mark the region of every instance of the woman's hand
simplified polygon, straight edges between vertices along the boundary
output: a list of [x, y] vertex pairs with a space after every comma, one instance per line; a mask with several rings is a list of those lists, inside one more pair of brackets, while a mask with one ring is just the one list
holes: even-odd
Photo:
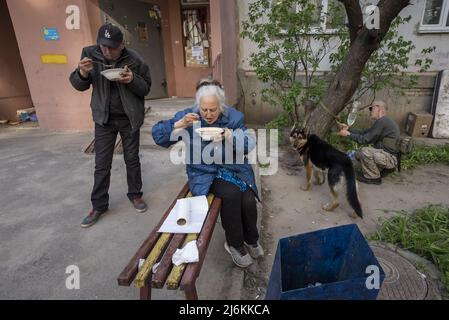
[[190, 113], [186, 115], [182, 118], [182, 119], [175, 123], [174, 128], [177, 129], [184, 129], [189, 127], [193, 125], [194, 122], [199, 121], [199, 115], [194, 113]]

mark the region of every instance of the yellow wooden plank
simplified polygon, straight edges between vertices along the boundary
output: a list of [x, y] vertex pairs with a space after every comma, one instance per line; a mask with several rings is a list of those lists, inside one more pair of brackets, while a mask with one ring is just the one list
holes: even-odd
[[143, 266], [136, 276], [134, 283], [136, 288], [141, 288], [145, 287], [145, 283], [149, 275], [152, 271], [153, 266], [157, 261], [162, 252], [170, 238], [170, 234], [165, 233], [162, 234], [154, 247], [147, 258]]
[[209, 194], [207, 198], [208, 198], [208, 199], [209, 209], [215, 197], [213, 194]]
[[68, 62], [68, 60], [67, 55], [61, 54], [44, 54], [46, 55], [41, 55], [41, 59], [42, 63], [47, 64], [67, 64]]
[[[163, 250], [166, 246], [171, 234], [164, 233], [160, 237], [158, 241], [148, 256], [144, 264], [141, 269], [138, 273], [134, 281], [134, 285], [138, 288], [143, 288], [148, 277], [152, 271], [153, 266], [157, 261]], [[191, 192], [185, 197], [192, 197]]]
[[[183, 265], [175, 266], [173, 267], [167, 279], [167, 289], [174, 290], [178, 289], [181, 278], [186, 266], [186, 264], [181, 264]], [[183, 247], [188, 243], [192, 241], [197, 240], [197, 234], [189, 234], [184, 242]]]
[[[167, 279], [167, 289], [171, 290], [175, 290], [178, 289], [180, 280], [181, 280], [183, 273], [186, 267], [186, 263], [181, 265], [173, 267]], [[198, 236], [198, 234], [189, 234], [184, 242], [183, 247], [188, 243], [192, 241], [197, 240]], [[209, 209], [215, 197], [212, 193], [208, 195], [208, 199]]]

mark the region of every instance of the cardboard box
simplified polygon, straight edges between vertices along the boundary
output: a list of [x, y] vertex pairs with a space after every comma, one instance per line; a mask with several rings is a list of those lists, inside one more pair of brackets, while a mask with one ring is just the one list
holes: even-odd
[[407, 116], [406, 126], [405, 130], [407, 134], [413, 137], [427, 137], [429, 134], [433, 119], [433, 115], [426, 113], [409, 113], [408, 118]]

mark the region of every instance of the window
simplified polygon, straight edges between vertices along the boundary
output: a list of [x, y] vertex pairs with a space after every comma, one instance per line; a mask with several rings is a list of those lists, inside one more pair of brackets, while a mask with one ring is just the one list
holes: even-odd
[[422, 33], [434, 33], [449, 32], [449, 0], [426, 0], [423, 14], [419, 31]]
[[209, 1], [207, 0], [181, 0], [181, 2], [182, 6], [197, 5], [208, 5], [209, 3]]
[[339, 27], [345, 25], [346, 21], [346, 12], [344, 7], [342, 3], [337, 0], [313, 0], [316, 6], [318, 11], [316, 14], [315, 18], [317, 22], [315, 32], [324, 32], [329, 33], [336, 32]]
[[339, 1], [335, 0], [329, 0], [325, 2], [327, 2], [326, 21], [326, 30], [332, 30], [336, 31], [339, 28], [348, 24], [348, 21], [345, 8], [343, 4]]
[[210, 68], [210, 20], [209, 5], [196, 6], [188, 5], [184, 5], [186, 0], [183, 0], [181, 9], [182, 23], [183, 42], [185, 62], [185, 67], [200, 68]]
[[[337, 0], [310, 0], [315, 5], [316, 9], [313, 19], [316, 22], [312, 31], [314, 33], [335, 33], [339, 28], [347, 23], [347, 18], [345, 9], [343, 4]], [[291, 9], [297, 11], [295, 12], [300, 12], [301, 8], [300, 3], [296, 7]], [[275, 2], [279, 2], [279, 0], [274, 0]]]

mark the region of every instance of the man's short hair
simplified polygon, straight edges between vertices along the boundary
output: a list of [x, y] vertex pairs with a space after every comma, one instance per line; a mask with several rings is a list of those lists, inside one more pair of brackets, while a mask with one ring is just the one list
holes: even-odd
[[388, 110], [388, 108], [386, 102], [381, 100], [377, 100], [373, 102], [372, 105], [373, 106], [378, 106], [382, 108], [386, 111]]

